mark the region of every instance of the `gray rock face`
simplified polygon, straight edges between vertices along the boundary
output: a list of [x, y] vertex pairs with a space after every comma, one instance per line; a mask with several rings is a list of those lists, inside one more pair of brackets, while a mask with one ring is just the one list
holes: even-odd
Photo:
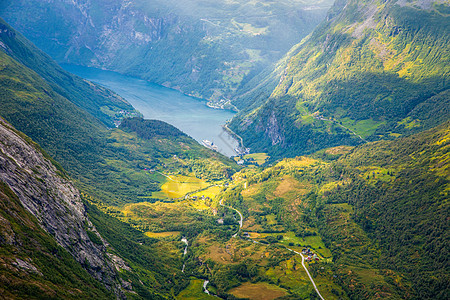
[[273, 1], [219, 0], [213, 1], [191, 0], [155, 0], [149, 1], [131, 0], [4, 0], [0, 7], [0, 15], [39, 47], [59, 62], [98, 67], [138, 77], [179, 90], [185, 93], [210, 100], [217, 107], [224, 107], [238, 93], [240, 85], [282, 57], [288, 49], [308, 34], [324, 17], [333, 0], [310, 1], [294, 0]]
[[[120, 294], [118, 287], [118, 281], [113, 263], [107, 259], [105, 245], [99, 245], [92, 242], [88, 235], [87, 230], [100, 237], [95, 228], [88, 218], [78, 190], [73, 185], [65, 175], [55, 167], [50, 160], [46, 158], [37, 145], [27, 141], [0, 117], [0, 181], [4, 182], [16, 193], [24, 207], [37, 218], [42, 228], [55, 238], [57, 242], [71, 254], [92, 276], [101, 281], [109, 288]], [[22, 266], [28, 266], [22, 262]]]

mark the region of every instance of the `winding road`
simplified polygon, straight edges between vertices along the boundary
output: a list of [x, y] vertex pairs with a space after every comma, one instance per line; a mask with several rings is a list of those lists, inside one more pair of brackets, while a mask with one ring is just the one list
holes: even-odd
[[305, 260], [304, 256], [300, 253], [294, 250], [287, 248], [286, 249], [297, 254], [301, 256], [302, 260], [302, 265], [306, 272], [310, 280], [313, 285], [313, 286], [319, 297], [323, 300], [325, 300], [324, 299], [320, 293], [313, 279], [305, 265]]
[[224, 205], [223, 203], [223, 199], [221, 200], [220, 200], [219, 204], [224, 207], [231, 209], [235, 211], [239, 214], [240, 218], [239, 225], [239, 230], [231, 237], [236, 237], [240, 231], [243, 225], [243, 216], [241, 212], [234, 208], [229, 206]]
[[[296, 251], [286, 247], [286, 249], [301, 256], [302, 260], [302, 265], [308, 276], [316, 292], [320, 298], [321, 300], [325, 300], [321, 294], [320, 293], [314, 281], [307, 268], [305, 264], [305, 260], [304, 256], [300, 253]], [[242, 227], [243, 223], [243, 216], [241, 212], [234, 208], [223, 204], [223, 200], [222, 200], [218, 203], [222, 206], [233, 210], [237, 212], [240, 216], [240, 223], [239, 221], [240, 226], [238, 232], [236, 232], [232, 237], [236, 237], [240, 231]], [[252, 240], [255, 243], [261, 244], [259, 242]]]

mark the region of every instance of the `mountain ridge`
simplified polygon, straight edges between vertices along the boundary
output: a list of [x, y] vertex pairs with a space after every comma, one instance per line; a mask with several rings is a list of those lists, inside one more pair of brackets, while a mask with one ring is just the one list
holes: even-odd
[[[9, 187], [25, 208], [29, 212], [36, 218], [40, 226], [50, 235], [54, 237], [58, 244], [71, 254], [77, 262], [81, 264], [93, 277], [102, 282], [111, 290], [120, 295], [120, 290], [114, 265], [106, 258], [106, 246], [93, 225], [88, 218], [78, 190], [73, 186], [60, 166], [55, 162], [48, 161], [49, 156], [36, 144], [30, 144], [31, 140], [25, 143], [24, 138], [2, 119], [0, 119], [0, 133], [1, 141], [0, 145], [1, 159], [0, 181]], [[94, 237], [95, 242], [89, 237]]]
[[[270, 125], [270, 116], [275, 114], [280, 123], [286, 122], [289, 128], [299, 128], [298, 132], [285, 130], [285, 139], [291, 142], [280, 147], [286, 149], [294, 145], [298, 147], [299, 153], [309, 153], [311, 145], [303, 145], [305, 131], [312, 135], [328, 133], [330, 140], [341, 137], [343, 143], [355, 144], [356, 140], [346, 140], [338, 130], [340, 124], [346, 135], [354, 132], [368, 140], [392, 138], [404, 134], [409, 134], [435, 126], [449, 118], [448, 101], [449, 54], [448, 49], [448, 6], [445, 1], [419, 1], [422, 7], [412, 6], [415, 2], [401, 6], [395, 1], [380, 2], [366, 1], [338, 1], [330, 11], [326, 21], [317, 27], [312, 34], [294, 49], [276, 87], [256, 109], [244, 111], [233, 120], [231, 126], [234, 131], [248, 138], [250, 148], [253, 142], [252, 136], [265, 137], [266, 141], [253, 144], [257, 152], [273, 148], [270, 144], [279, 144], [262, 131]], [[422, 109], [432, 103], [440, 108], [433, 118]]]
[[[179, 90], [186, 94], [210, 100], [212, 105], [219, 107], [228, 107], [226, 104], [242, 82], [254, 76], [264, 67], [281, 57], [283, 52], [294, 44], [299, 34], [306, 35], [325, 14], [326, 10], [331, 4], [332, 0], [310, 1], [291, 0], [275, 1], [226, 1], [206, 2], [197, 0], [179, 1], [158, 1], [151, 3], [142, 0], [124, 1], [81, 0], [69, 1], [53, 0], [48, 2], [34, 1], [8, 1], [3, 2], [0, 11], [1, 15], [59, 62], [63, 62], [103, 68], [138, 77]], [[52, 16], [44, 20], [39, 17], [45, 14]], [[47, 31], [44, 24], [52, 30]]]

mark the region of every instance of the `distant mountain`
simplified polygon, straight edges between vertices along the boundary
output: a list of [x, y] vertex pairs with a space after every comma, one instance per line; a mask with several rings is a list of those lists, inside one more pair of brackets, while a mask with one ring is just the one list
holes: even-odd
[[[228, 178], [238, 166], [231, 160], [202, 146], [176, 128], [164, 122], [137, 118], [122, 120], [126, 116], [138, 114], [126, 101], [110, 91], [68, 73], [0, 19], [0, 115], [2, 119], [0, 144], [0, 196], [3, 200], [0, 213], [7, 230], [0, 235], [1, 259], [6, 262], [0, 269], [2, 279], [1, 292], [12, 297], [71, 298], [113, 298], [124, 295], [155, 299], [170, 298], [173, 291], [179, 291], [188, 281], [181, 273], [182, 264], [177, 251], [164, 252], [158, 247], [164, 247], [131, 226], [108, 215], [97, 207], [106, 207], [113, 212], [112, 206], [141, 201], [142, 197], [154, 202], [153, 193], [159, 191], [166, 178], [162, 175], [151, 176], [149, 169], [160, 170], [175, 156], [181, 163], [170, 166], [209, 180]], [[115, 128], [113, 121], [123, 121], [119, 128]], [[61, 285], [68, 281], [67, 290]], [[48, 253], [57, 256], [49, 258]]]
[[[113, 122], [127, 116], [138, 115], [134, 108], [117, 95], [106, 89], [81, 79], [61, 69], [57, 64], [4, 22], [0, 21], [3, 29], [0, 35], [0, 62], [4, 65], [0, 72], [0, 115], [39, 144], [66, 169], [73, 178], [106, 202], [135, 202], [138, 195], [148, 195], [159, 189], [159, 183], [139, 174], [146, 167], [150, 169], [159, 165], [163, 165], [162, 158], [180, 155], [190, 149], [189, 156], [196, 165], [202, 160], [204, 164], [210, 162], [218, 173], [213, 176], [227, 176], [229, 171], [236, 167], [232, 161], [219, 154], [206, 149], [191, 138], [184, 135], [172, 135], [173, 131], [180, 131], [164, 123], [168, 132], [157, 137], [167, 140], [167, 144], [155, 146], [151, 141], [142, 140], [143, 148], [138, 151], [134, 151], [128, 147], [129, 134], [119, 129], [109, 130], [105, 123], [115, 128]], [[120, 161], [125, 164], [128, 172], [124, 172], [123, 166], [116, 165]], [[183, 149], [179, 146], [180, 142], [187, 146]], [[136, 182], [131, 187], [128, 182]], [[122, 176], [130, 177], [123, 181]]]
[[312, 34], [293, 48], [285, 59], [279, 63], [278, 70], [258, 80], [274, 89], [259, 88], [259, 82], [253, 82], [246, 88], [248, 92], [236, 101], [247, 103], [231, 125], [232, 129], [239, 133], [254, 151], [268, 151], [274, 155], [308, 153], [324, 147], [340, 144], [358, 144], [367, 140], [388, 139], [430, 128], [450, 118], [449, 91], [450, 54], [449, 50], [450, 22], [448, 1], [365, 1], [349, 0], [336, 2], [323, 23], [316, 28]]
[[333, 0], [233, 1], [205, 1], [195, 0], [183, 1], [171, 0], [167, 1], [117, 0], [108, 1], [98, 0], [53, 0], [49, 1], [31, 0], [5, 0], [0, 3], [0, 15], [39, 47], [59, 62], [99, 67], [138, 77], [179, 90], [185, 93], [212, 100], [218, 106], [224, 106], [237, 89], [261, 70], [277, 60], [301, 38], [307, 35], [325, 17], [325, 13], [332, 4]]

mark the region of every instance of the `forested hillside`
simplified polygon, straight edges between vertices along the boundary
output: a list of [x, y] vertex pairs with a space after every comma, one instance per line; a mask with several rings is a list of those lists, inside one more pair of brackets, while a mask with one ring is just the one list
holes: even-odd
[[283, 56], [286, 51], [300, 39], [308, 34], [324, 17], [327, 10], [332, 4], [333, 0], [231, 1], [211, 1], [191, 0], [187, 1], [97, 0], [78, 0], [74, 1], [54, 0], [49, 1], [31, 0], [5, 0], [0, 3], [0, 15], [42, 49], [60, 62], [99, 67], [138, 77], [179, 90], [184, 93], [211, 100], [214, 105], [231, 107], [228, 102], [241, 85]]
[[[243, 111], [231, 124], [232, 129], [239, 133], [255, 151], [268, 151], [276, 155], [284, 154], [291, 155], [310, 152], [326, 146], [341, 144], [358, 144], [367, 140], [390, 139], [420, 131], [437, 125], [449, 118], [449, 38], [450, 34], [448, 1], [336, 1], [326, 19], [312, 34], [293, 49], [286, 60], [284, 72], [280, 74], [280, 81], [270, 95], [265, 91], [258, 107]], [[255, 97], [255, 92], [249, 95]]]
[[[310, 157], [298, 157], [294, 159], [285, 159], [274, 166], [263, 170], [247, 169], [234, 175], [236, 185], [221, 195], [223, 203], [238, 209], [245, 215], [241, 235], [254, 241], [295, 249], [310, 248], [321, 259], [308, 265], [323, 296], [327, 299], [349, 298], [354, 299], [447, 299], [449, 294], [449, 266], [448, 262], [449, 228], [447, 217], [450, 213], [449, 198], [450, 179], [449, 175], [450, 123], [446, 123], [429, 131], [398, 140], [369, 143], [355, 148], [349, 147], [331, 148], [317, 153]], [[291, 277], [296, 269], [289, 260], [291, 255], [278, 259], [277, 263], [265, 265], [254, 256], [236, 249], [248, 249], [241, 245], [233, 250], [244, 257], [237, 262], [246, 261], [248, 270], [256, 268], [260, 280], [272, 283], [276, 282], [300, 299], [306, 298], [308, 293], [301, 281], [295, 282]], [[223, 289], [233, 275], [227, 279], [214, 277], [212, 283]], [[227, 262], [214, 265], [217, 269], [226, 268]], [[257, 275], [251, 275], [250, 279], [253, 283]], [[277, 266], [278, 261], [286, 261]]]
[[[174, 127], [163, 122], [146, 120], [139, 118], [123, 120], [121, 129], [105, 127], [115, 121], [122, 121], [123, 117], [137, 114], [133, 108], [121, 98], [110, 91], [69, 74], [61, 69], [50, 59], [6, 24], [2, 22], [0, 58], [1, 63], [0, 78], [0, 115], [36, 141], [58, 161], [52, 159], [27, 137], [18, 133], [55, 165], [63, 181], [74, 179], [74, 183], [81, 191], [82, 204], [79, 192], [65, 189], [61, 192], [48, 188], [51, 177], [41, 174], [45, 168], [43, 163], [33, 165], [25, 163], [35, 155], [12, 150], [9, 136], [0, 140], [8, 150], [1, 153], [6, 156], [1, 162], [2, 194], [4, 199], [2, 215], [15, 211], [21, 216], [4, 216], [4, 225], [12, 230], [2, 232], [1, 247], [5, 267], [1, 270], [5, 284], [1, 293], [15, 297], [74, 298], [85, 297], [113, 298], [124, 295], [156, 299], [170, 298], [189, 283], [181, 273], [181, 262], [176, 243], [160, 242], [145, 235], [128, 224], [106, 215], [118, 209], [112, 205], [146, 201], [167, 201], [174, 198], [169, 176], [163, 174], [175, 172], [190, 181], [182, 188], [192, 191], [214, 185], [215, 181], [228, 179], [237, 167], [230, 159], [203, 147]], [[73, 219], [63, 204], [58, 204], [63, 211], [52, 209], [50, 203], [58, 193], [78, 195], [78, 205], [86, 205], [89, 216], [79, 220], [86, 229], [73, 226], [66, 230], [57, 226], [61, 216]], [[73, 238], [73, 234], [80, 234], [82, 238], [105, 250], [108, 245], [107, 261], [120, 270], [120, 276], [111, 270], [111, 274], [105, 275], [96, 261], [78, 259], [87, 253], [86, 249], [78, 250], [64, 238], [78, 245], [84, 245]], [[23, 177], [12, 166], [19, 158], [12, 158], [8, 151], [13, 151], [15, 155], [23, 155], [24, 165], [35, 186], [23, 181]], [[32, 217], [17, 200], [25, 191], [33, 203], [31, 211], [40, 213]], [[73, 87], [77, 89], [77, 99], [65, 96]], [[53, 260], [46, 257], [47, 251], [60, 255]], [[104, 114], [98, 105], [107, 105], [110, 110]], [[37, 227], [34, 217], [38, 218], [41, 228]], [[160, 191], [167, 182], [167, 192]], [[50, 235], [43, 234], [42, 228], [48, 231]], [[48, 74], [59, 74], [56, 79]], [[66, 282], [68, 290], [61, 288]], [[11, 179], [12, 174], [21, 180]], [[33, 230], [25, 232], [28, 225]], [[31, 255], [38, 248], [37, 255]], [[60, 246], [66, 247], [67, 253]]]
[[[63, 70], [59, 65], [46, 54], [41, 51], [19, 33], [14, 30], [0, 18], [0, 28], [1, 48], [2, 52], [34, 72], [42, 78], [54, 92], [67, 99], [77, 106], [87, 111], [107, 126], [111, 127], [115, 126], [113, 122], [119, 120], [125, 116], [135, 113], [134, 108], [122, 98], [108, 90], [88, 82]], [[2, 72], [10, 72], [8, 76], [16, 78], [14, 72], [14, 68], [6, 68], [7, 64], [4, 64]], [[47, 90], [43, 90], [43, 97], [47, 97], [50, 89], [48, 87]], [[6, 83], [2, 86], [7, 87]]]
[[[449, 277], [450, 267], [448, 263], [449, 229], [447, 218], [450, 212], [450, 207], [448, 202], [450, 189], [450, 123], [446, 122], [438, 127], [420, 134], [390, 142], [380, 142], [359, 147], [336, 162], [333, 166], [331, 175], [335, 178], [339, 178], [338, 187], [330, 192], [326, 197], [326, 203], [317, 214], [321, 229], [325, 237], [330, 238], [331, 249], [338, 253], [342, 253], [343, 246], [337, 246], [341, 241], [346, 243], [345, 236], [340, 236], [338, 226], [331, 226], [335, 217], [344, 212], [339, 206], [341, 202], [352, 206], [351, 219], [359, 225], [367, 235], [380, 249], [379, 258], [374, 261], [378, 269], [391, 269], [401, 274], [405, 281], [399, 287], [406, 290], [404, 297], [409, 296], [420, 299], [446, 299], [449, 295]], [[345, 255], [338, 255], [341, 261], [346, 261]], [[371, 249], [361, 249], [362, 253]], [[348, 247], [353, 244], [348, 240]], [[354, 254], [354, 249], [347, 249]]]

